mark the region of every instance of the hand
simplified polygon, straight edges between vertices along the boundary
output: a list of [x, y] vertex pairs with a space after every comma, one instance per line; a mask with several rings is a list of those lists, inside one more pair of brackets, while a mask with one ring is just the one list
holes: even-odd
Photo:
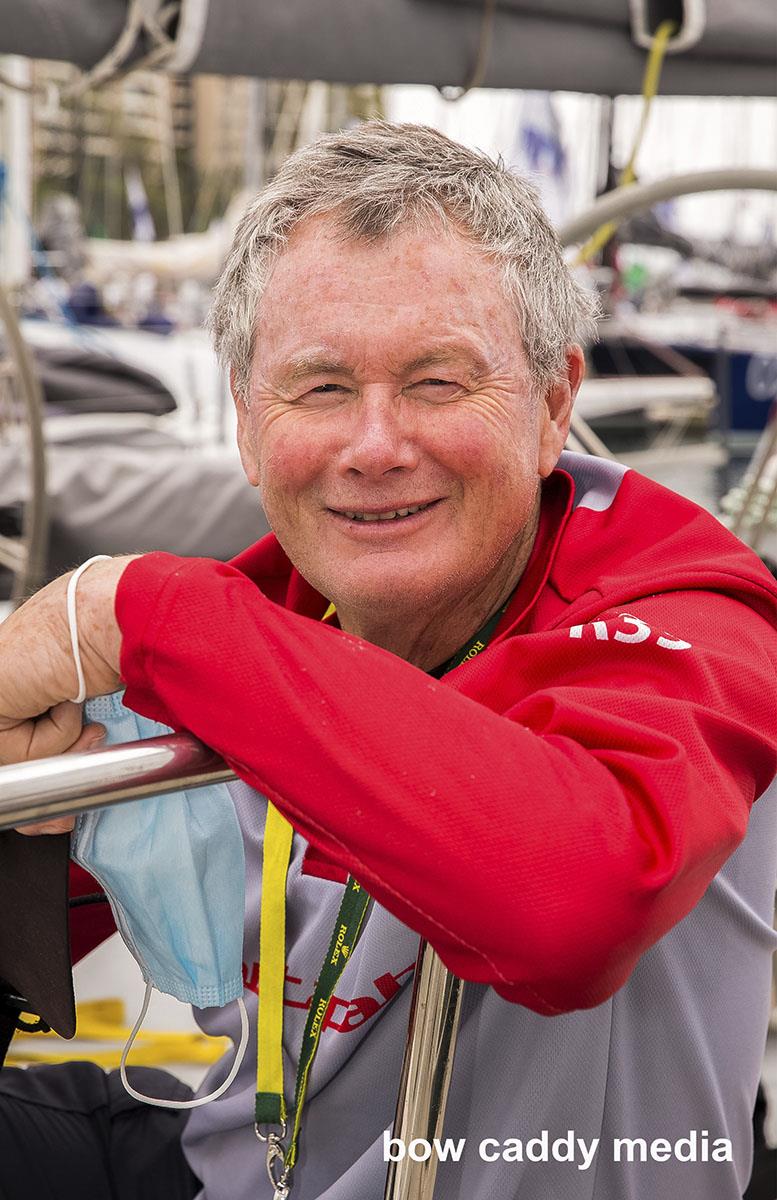
[[[101, 724], [92, 723], [82, 726], [82, 707], [71, 702], [64, 702], [51, 709], [47, 715], [34, 723], [34, 732], [26, 747], [20, 747], [17, 743], [15, 763], [58, 754], [79, 753], [99, 747], [104, 743], [105, 729]], [[71, 816], [33, 823], [17, 827], [17, 832], [30, 836], [71, 832], [75, 823], [75, 818]], [[7, 754], [11, 743], [4, 748]], [[25, 750], [20, 755], [19, 748]]]
[[[0, 765], [89, 748], [102, 727], [81, 728], [81, 708], [70, 700], [78, 691], [66, 608], [67, 587], [69, 574], [46, 586], [0, 625]], [[77, 600], [80, 652], [88, 696], [103, 695], [116, 689], [120, 683], [119, 664], [121, 637], [114, 613], [114, 598], [120, 577], [134, 555], [96, 563], [79, 579]], [[24, 832], [44, 831], [42, 827], [62, 828], [64, 820], [25, 827]]]

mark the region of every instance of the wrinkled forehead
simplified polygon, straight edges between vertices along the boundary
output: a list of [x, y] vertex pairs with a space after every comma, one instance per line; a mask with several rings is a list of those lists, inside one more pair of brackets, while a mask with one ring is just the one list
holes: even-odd
[[267, 368], [327, 347], [333, 352], [363, 357], [409, 358], [434, 352], [437, 345], [470, 341], [480, 354], [497, 362], [514, 356], [520, 340], [515, 309], [504, 293], [500, 265], [452, 226], [437, 223], [425, 229], [410, 225], [380, 238], [351, 237], [329, 217], [315, 217], [297, 225], [272, 266], [259, 308], [253, 356]]
[[475, 237], [451, 215], [438, 207], [425, 210], [409, 206], [404, 213], [393, 203], [383, 210], [377, 195], [369, 205], [342, 204], [318, 213], [307, 214], [290, 227], [283, 244], [284, 250], [313, 239], [342, 244], [386, 246], [398, 239], [414, 237], [427, 242], [446, 241], [453, 247], [463, 244], [485, 253]]

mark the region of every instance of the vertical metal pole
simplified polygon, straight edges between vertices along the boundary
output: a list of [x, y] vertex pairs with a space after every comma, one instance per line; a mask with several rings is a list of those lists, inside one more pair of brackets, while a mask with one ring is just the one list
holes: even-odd
[[171, 79], [155, 76], [157, 108], [157, 134], [160, 154], [168, 231], [168, 237], [178, 236], [183, 233], [182, 203], [176, 149], [173, 103], [173, 85]]
[[244, 166], [244, 188], [252, 196], [264, 186], [266, 180], [264, 142], [265, 134], [267, 86], [266, 81], [253, 79], [246, 81], [247, 91]]
[[[29, 231], [25, 223], [32, 213], [33, 201], [32, 104], [31, 95], [23, 90], [2, 89], [0, 100], [0, 160], [6, 164], [6, 206], [0, 206], [0, 284], [10, 289], [27, 282], [30, 274], [31, 255]], [[32, 84], [32, 64], [25, 58], [14, 56], [0, 56], [3, 75], [22, 89]]]
[[[407, 1146], [415, 1138], [422, 1138], [431, 1143], [435, 1137], [441, 1137], [458, 1031], [463, 985], [462, 981], [447, 970], [433, 949], [423, 939], [420, 944], [393, 1134]], [[434, 1151], [426, 1161], [416, 1161], [406, 1154], [401, 1160], [388, 1163], [384, 1200], [433, 1200], [438, 1159]]]
[[39, 586], [44, 574], [48, 525], [48, 503], [46, 489], [46, 456], [42, 429], [43, 399], [40, 383], [31, 354], [21, 335], [14, 311], [0, 282], [0, 338], [4, 334], [15, 370], [26, 414], [29, 444], [30, 480], [30, 495], [25, 498], [22, 521], [22, 537], [24, 556], [20, 570], [15, 574], [11, 599], [14, 606], [22, 602], [32, 590]]

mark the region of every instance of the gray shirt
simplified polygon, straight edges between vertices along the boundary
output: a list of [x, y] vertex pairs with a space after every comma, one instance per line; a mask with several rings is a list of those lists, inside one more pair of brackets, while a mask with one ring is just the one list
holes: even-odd
[[[777, 942], [772, 926], [777, 835], [777, 787], [755, 804], [747, 835], [692, 912], [643, 956], [628, 982], [612, 998], [594, 1009], [547, 1018], [505, 1001], [487, 986], [467, 984], [443, 1137], [463, 1142], [458, 1161], [440, 1161], [435, 1196], [448, 1200], [740, 1200], [751, 1169], [751, 1116], [768, 1021], [771, 954]], [[360, 941], [344, 971], [312, 1071], [291, 1200], [382, 1200], [385, 1175], [384, 1134], [392, 1125], [409, 1010], [411, 972], [419, 937], [376, 904]], [[272, 1200], [262, 1148], [252, 1128], [256, 1073], [256, 987], [265, 799], [241, 782], [229, 785], [246, 842], [246, 907], [244, 956], [252, 1039], [238, 1078], [222, 1099], [191, 1112], [184, 1138], [185, 1154], [204, 1186], [199, 1200]], [[301, 871], [306, 842], [296, 834], [289, 876], [284, 1061], [287, 1104], [291, 1103], [305, 1012], [335, 921], [343, 885]], [[239, 1018], [235, 1004], [195, 1014], [206, 1033], [238, 1038]], [[210, 1072], [201, 1090], [211, 1090], [227, 1075], [232, 1052]]]

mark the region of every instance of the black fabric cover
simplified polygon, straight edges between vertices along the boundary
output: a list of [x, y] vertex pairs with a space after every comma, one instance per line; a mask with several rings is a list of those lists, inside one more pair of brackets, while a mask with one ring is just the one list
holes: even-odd
[[[470, 77], [477, 54], [483, 11], [483, 0], [283, 0], [184, 0], [178, 38], [181, 53], [171, 66], [173, 70], [279, 78], [321, 79], [349, 83], [421, 83], [462, 86]], [[484, 87], [565, 90], [613, 95], [639, 93], [647, 53], [632, 42], [629, 0], [597, 0], [584, 4], [569, 0], [498, 0]], [[774, 0], [706, 0], [706, 28], [697, 44], [667, 58], [662, 71], [662, 95], [774, 95], [777, 19]]]
[[0, 52], [36, 58], [67, 61], [85, 69], [97, 63], [117, 41], [126, 21], [129, 0], [20, 0], [1, 0], [0, 5]]
[[[154, 1108], [127, 1095], [117, 1070], [108, 1073], [92, 1062], [73, 1062], [64, 1064], [32, 1066], [24, 1070], [7, 1066], [0, 1076], [0, 1200], [190, 1200], [201, 1188], [184, 1159], [179, 1140], [188, 1112]], [[129, 1080], [137, 1090], [153, 1096], [179, 1101], [191, 1099], [191, 1089], [166, 1071], [154, 1068], [128, 1067]]]
[[60, 411], [71, 413], [138, 413], [157, 416], [175, 411], [176, 402], [172, 394], [156, 376], [110, 356], [76, 347], [34, 348], [34, 357], [46, 403]]
[[30, 1012], [37, 1014], [61, 1036], [71, 1039], [75, 1032], [75, 1003], [72, 982], [68, 922], [69, 834], [26, 836], [11, 830], [0, 831], [0, 977], [15, 993], [28, 1000]]
[[[182, 0], [174, 57], [167, 67], [174, 73], [209, 73], [361, 83], [424, 83], [461, 86], [469, 77], [477, 54], [484, 0], [271, 0]], [[632, 42], [629, 0], [498, 0], [484, 86], [633, 94], [640, 91], [646, 53]], [[698, 43], [666, 59], [660, 90], [666, 95], [774, 95], [775, 76], [775, 6], [772, 0], [705, 0], [706, 23]], [[83, 67], [91, 66], [117, 41], [127, 10], [127, 0], [0, 0], [0, 52], [68, 61]], [[650, 0], [647, 7], [650, 24], [668, 10], [686, 10], [681, 0]], [[141, 35], [134, 57], [148, 49]]]

